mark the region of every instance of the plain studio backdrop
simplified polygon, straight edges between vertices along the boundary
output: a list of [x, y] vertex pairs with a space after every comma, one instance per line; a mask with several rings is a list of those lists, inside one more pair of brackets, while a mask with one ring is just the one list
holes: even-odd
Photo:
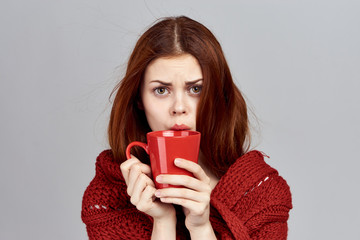
[[186, 15], [206, 25], [216, 36], [221, 43], [237, 85], [245, 95], [258, 120], [254, 122], [254, 148], [264, 151], [271, 157], [266, 162], [276, 168], [292, 188], [293, 206], [288, 223], [290, 240], [318, 239], [360, 239], [359, 147], [360, 27], [360, 0], [309, 0], [189, 1], [149, 0], [145, 1], [91, 0], [68, 0], [61, 1], [27, 0], [20, 1], [2, 0], [0, 4], [0, 157], [0, 239], [87, 239], [86, 229], [80, 218], [82, 195], [95, 173], [95, 159], [100, 152], [108, 147], [106, 133], [111, 104], [108, 98], [113, 88], [124, 72], [129, 54], [140, 34], [157, 19], [166, 16]]

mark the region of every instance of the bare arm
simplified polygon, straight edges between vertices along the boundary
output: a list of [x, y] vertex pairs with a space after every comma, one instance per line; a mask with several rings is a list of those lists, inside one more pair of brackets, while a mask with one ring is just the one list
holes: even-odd
[[154, 240], [163, 240], [176, 239], [176, 217], [167, 217], [169, 218], [159, 219], [154, 219], [153, 229], [151, 239]]
[[197, 229], [190, 231], [191, 239], [194, 240], [198, 240], [196, 239], [202, 240], [200, 239], [213, 240], [213, 239], [215, 240], [217, 239], [213, 229], [210, 222], [209, 223], [201, 227], [198, 227]]

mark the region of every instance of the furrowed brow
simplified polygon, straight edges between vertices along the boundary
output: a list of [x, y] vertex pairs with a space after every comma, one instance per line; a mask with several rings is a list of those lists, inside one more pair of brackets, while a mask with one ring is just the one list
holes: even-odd
[[186, 85], [193, 85], [197, 83], [198, 82], [203, 81], [203, 79], [196, 79], [198, 80], [190, 81], [186, 82]]
[[154, 81], [150, 81], [150, 83], [159, 83], [166, 86], [170, 86], [173, 84], [171, 83], [165, 82], [158, 80], [152, 80]]

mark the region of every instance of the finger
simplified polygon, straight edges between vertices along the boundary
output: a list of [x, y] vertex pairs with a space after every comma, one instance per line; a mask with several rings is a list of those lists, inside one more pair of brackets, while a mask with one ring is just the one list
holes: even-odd
[[183, 206], [185, 208], [189, 210], [192, 214], [197, 215], [203, 215], [207, 210], [208, 206], [207, 204], [199, 203], [187, 199], [179, 198], [160, 198], [160, 201], [164, 203], [170, 203]]
[[210, 179], [206, 174], [204, 170], [202, 169], [200, 165], [196, 163], [185, 159], [177, 158], [176, 158], [174, 162], [174, 163], [177, 167], [182, 168], [194, 174], [195, 177], [201, 181], [205, 182], [206, 183], [210, 183]]
[[150, 178], [152, 178], [152, 171], [150, 166], [146, 164], [142, 163], [138, 163], [140, 164], [141, 172], [145, 174]]
[[132, 194], [130, 199], [132, 204], [135, 205], [140, 201], [140, 198], [142, 193], [146, 187], [146, 186], [150, 185], [149, 186], [155, 187], [154, 183], [152, 181], [148, 176], [144, 174], [140, 174], [134, 186]]
[[129, 172], [132, 165], [140, 162], [136, 157], [132, 156], [132, 158], [127, 160], [120, 165], [120, 168], [124, 179], [127, 185], [128, 185], [128, 182]]
[[210, 202], [210, 196], [208, 193], [198, 192], [195, 191], [190, 189], [182, 188], [166, 188], [164, 189], [160, 189], [155, 192], [155, 196], [159, 198], [182, 198], [190, 200], [197, 202], [201, 202], [206, 203]]
[[156, 190], [156, 188], [150, 185], [148, 185], [142, 193], [141, 196], [140, 201], [144, 201], [144, 203], [149, 203], [153, 202], [156, 198], [154, 194]]
[[149, 165], [142, 163], [139, 159], [138, 160], [135, 156], [131, 155], [132, 159], [136, 159], [137, 161], [133, 163], [135, 164], [139, 164], [141, 169], [141, 172], [145, 173], [147, 175], [151, 178], [152, 177], [152, 173], [151, 168]]
[[128, 181], [130, 169], [134, 164], [140, 164], [141, 171], [147, 175], [151, 178], [152, 178], [152, 176], [151, 167], [148, 165], [141, 162], [140, 161], [140, 160], [135, 157], [136, 156], [131, 155], [132, 158], [127, 160], [128, 161], [123, 162], [120, 166], [121, 171], [123, 175], [125, 181], [128, 186]]
[[134, 188], [136, 182], [141, 173], [140, 166], [137, 164], [133, 164], [130, 169], [130, 171], [128, 181], [127, 194], [128, 192], [129, 196], [133, 196], [132, 195]]
[[153, 206], [155, 198], [154, 197], [154, 192], [157, 190], [153, 187], [148, 185], [142, 193], [140, 199], [140, 200], [136, 206], [136, 208], [140, 211], [145, 212], [151, 208]]
[[164, 174], [166, 175], [161, 175], [157, 176], [156, 180], [158, 183], [175, 185], [178, 186], [184, 186], [184, 187], [192, 189], [199, 192], [211, 192], [211, 190], [210, 185], [203, 182], [193, 177], [192, 177], [185, 175], [178, 175]]

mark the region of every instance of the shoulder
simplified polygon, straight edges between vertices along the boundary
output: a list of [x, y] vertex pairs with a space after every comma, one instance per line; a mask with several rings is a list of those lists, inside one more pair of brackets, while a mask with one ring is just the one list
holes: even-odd
[[96, 175], [101, 175], [107, 178], [107, 180], [113, 183], [119, 183], [117, 184], [124, 183], [124, 181], [123, 176], [122, 176], [120, 168], [120, 163], [114, 160], [113, 154], [111, 150], [111, 149], [107, 149], [109, 150], [105, 150], [99, 154], [96, 160]]
[[[289, 217], [289, 212], [292, 208], [292, 202], [290, 189], [286, 181], [279, 175], [277, 170], [273, 168], [264, 161], [265, 154], [259, 151], [251, 151], [238, 158], [234, 163], [220, 180], [218, 184], [214, 189], [211, 196], [211, 204], [221, 215], [231, 229], [233, 233], [238, 233], [240, 228], [237, 226], [244, 225], [246, 233], [257, 238], [256, 236], [265, 236], [270, 239], [270, 231], [273, 236], [282, 236], [281, 239], [286, 239], [287, 229], [287, 221]], [[236, 221], [236, 227], [233, 226]]]
[[86, 223], [96, 214], [104, 213], [115, 209], [122, 208], [128, 204], [128, 197], [126, 193], [126, 185], [122, 176], [120, 169], [120, 165], [114, 161], [111, 150], [105, 150], [99, 154], [96, 160], [96, 172], [94, 177], [87, 187], [84, 193], [82, 203], [82, 220]]
[[251, 196], [255, 198], [271, 198], [282, 199], [281, 201], [285, 203], [291, 208], [291, 194], [290, 189], [286, 181], [279, 175], [277, 170], [272, 167], [265, 162], [264, 156], [269, 157], [261, 151], [256, 150], [252, 150], [237, 159], [230, 167], [223, 177], [222, 177], [212, 193], [213, 197], [218, 199], [232, 207], [241, 199], [247, 195], [247, 197]]
[[260, 175], [266, 174], [277, 173], [277, 171], [266, 163], [263, 156], [269, 157], [261, 151], [253, 150], [246, 153], [237, 159], [230, 167], [224, 176], [226, 178], [241, 177], [242, 181], [251, 181], [255, 176], [255, 178]]
[[234, 190], [231, 188], [242, 189], [247, 189], [260, 179], [264, 179], [270, 175], [277, 174], [277, 170], [271, 167], [265, 162], [264, 158], [265, 154], [257, 150], [253, 150], [246, 153], [240, 157], [231, 165], [227, 171], [222, 177], [219, 182], [222, 189], [230, 188], [232, 192]]

